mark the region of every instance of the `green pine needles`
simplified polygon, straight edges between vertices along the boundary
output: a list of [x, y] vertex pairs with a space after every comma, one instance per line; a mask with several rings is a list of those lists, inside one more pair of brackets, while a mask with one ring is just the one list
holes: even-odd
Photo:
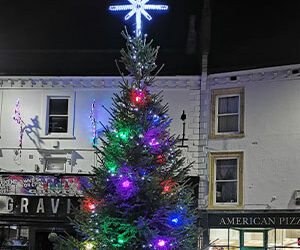
[[[113, 99], [113, 106], [108, 111], [111, 115], [109, 127], [104, 126], [105, 130], [105, 136], [98, 139], [98, 146], [95, 146], [100, 167], [94, 167], [93, 188], [87, 190], [80, 210], [73, 221], [74, 227], [79, 234], [77, 238], [71, 237], [63, 238], [57, 242], [57, 249], [111, 249], [159, 249], [164, 250], [181, 249], [197, 249], [198, 228], [197, 223], [197, 199], [194, 195], [193, 188], [188, 183], [187, 174], [191, 165], [185, 165], [181, 152], [176, 146], [177, 138], [169, 133], [169, 128], [171, 121], [167, 114], [169, 105], [163, 104], [162, 93], [151, 93], [150, 88], [161, 68], [157, 70], [156, 60], [159, 48], [152, 48], [152, 41], [148, 42], [146, 37], [131, 37], [126, 30], [122, 34], [126, 41], [126, 50], [121, 50], [121, 60], [116, 63], [122, 77], [119, 94], [115, 93]], [[122, 73], [118, 63], [123, 65], [129, 73], [128, 78]]]

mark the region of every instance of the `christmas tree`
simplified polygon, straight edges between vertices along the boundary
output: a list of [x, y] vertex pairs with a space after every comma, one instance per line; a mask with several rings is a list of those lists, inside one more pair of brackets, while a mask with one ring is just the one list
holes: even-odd
[[118, 66], [122, 79], [120, 86], [121, 92], [114, 94], [112, 108], [108, 111], [111, 116], [109, 127], [105, 126], [105, 136], [100, 139], [99, 147], [95, 146], [98, 155], [99, 167], [93, 169], [95, 175], [92, 188], [88, 190], [80, 211], [73, 222], [80, 235], [79, 239], [70, 237], [58, 243], [65, 249], [114, 249], [197, 249], [197, 221], [196, 198], [191, 187], [187, 183], [187, 175], [190, 165], [184, 167], [184, 159], [181, 155], [181, 151], [176, 147], [177, 137], [169, 135], [169, 126], [172, 120], [167, 116], [168, 105], [163, 103], [162, 93], [151, 93], [150, 87], [159, 71], [155, 62], [158, 54], [158, 47], [152, 47], [152, 41], [148, 42], [146, 36], [133, 37], [126, 32], [121, 33], [126, 40], [126, 50], [121, 50], [121, 63], [130, 74], [129, 77], [125, 77]]

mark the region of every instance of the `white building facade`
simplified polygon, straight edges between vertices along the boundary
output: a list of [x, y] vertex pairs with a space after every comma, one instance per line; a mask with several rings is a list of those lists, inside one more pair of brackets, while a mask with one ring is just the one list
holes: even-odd
[[[47, 241], [49, 232], [59, 232], [70, 228], [66, 218], [78, 203], [78, 199], [83, 193], [83, 187], [88, 185], [88, 179], [92, 171], [92, 166], [98, 166], [92, 142], [92, 127], [89, 118], [93, 101], [95, 101], [95, 119], [108, 126], [109, 113], [102, 107], [111, 108], [113, 92], [118, 92], [119, 77], [0, 77], [0, 193], [0, 226], [4, 241], [23, 241], [10, 244], [27, 244], [28, 249], [38, 249]], [[183, 154], [187, 159], [187, 163], [194, 163], [189, 175], [198, 178], [200, 121], [199, 113], [200, 107], [200, 76], [176, 76], [172, 77], [158, 77], [151, 89], [154, 93], [162, 90], [165, 102], [169, 104], [169, 115], [173, 120], [169, 131], [182, 137], [183, 131], [183, 122], [180, 118], [184, 109], [187, 117], [185, 121], [185, 138], [183, 150]], [[23, 134], [22, 143], [22, 149], [19, 145], [20, 141], [20, 126], [13, 117], [18, 100]], [[103, 127], [97, 122], [97, 132], [101, 136]]]
[[235, 249], [300, 248], [300, 158], [299, 154], [300, 146], [300, 116], [298, 110], [300, 106], [300, 65], [287, 66], [214, 74], [209, 75], [206, 85], [202, 85], [201, 94], [200, 137], [200, 161], [199, 168], [200, 176], [199, 203], [202, 210], [200, 216], [202, 228], [206, 228], [203, 233], [203, 245], [212, 249]]

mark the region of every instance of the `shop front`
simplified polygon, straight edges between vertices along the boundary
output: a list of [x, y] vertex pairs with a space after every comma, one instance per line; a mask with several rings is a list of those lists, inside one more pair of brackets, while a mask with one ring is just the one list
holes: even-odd
[[47, 175], [8, 175], [0, 175], [0, 250], [16, 249], [41, 250], [52, 250], [52, 244], [48, 237], [50, 233], [63, 234], [68, 233], [73, 235], [73, 231], [70, 218], [71, 218], [75, 209], [79, 207], [79, 201], [83, 194], [84, 187], [89, 187], [89, 176], [79, 176], [61, 175], [57, 176]]
[[202, 220], [202, 227], [206, 224], [207, 231], [206, 231], [203, 239], [209, 249], [216, 250], [238, 249], [245, 250], [274, 249], [300, 249], [300, 212], [295, 211], [291, 212], [284, 211], [280, 212], [261, 212], [245, 211], [238, 213], [224, 212], [208, 212], [206, 218]]

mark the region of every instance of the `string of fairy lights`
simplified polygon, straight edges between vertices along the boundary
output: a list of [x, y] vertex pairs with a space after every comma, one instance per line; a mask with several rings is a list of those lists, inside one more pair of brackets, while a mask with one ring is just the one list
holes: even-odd
[[14, 112], [13, 120], [15, 120], [19, 127], [19, 145], [20, 149], [22, 148], [23, 144], [23, 135], [24, 131], [23, 124], [24, 123], [21, 117], [20, 107], [20, 103], [19, 98], [16, 103], [15, 109]]
[[[156, 114], [151, 109], [148, 113], [147, 119], [151, 124], [148, 130], [143, 133], [134, 131], [129, 127], [124, 126], [123, 124], [117, 123], [111, 133], [110, 143], [119, 146], [128, 143], [137, 136], [137, 145], [142, 145], [151, 153], [157, 155], [156, 160], [157, 165], [162, 166], [168, 163], [173, 163], [172, 156], [173, 152], [172, 143], [168, 139], [168, 135], [164, 131], [170, 121], [166, 115], [160, 116]], [[139, 168], [137, 174], [132, 168], [125, 166], [119, 166], [115, 159], [106, 159], [105, 165], [110, 176], [106, 181], [112, 184], [117, 195], [120, 199], [125, 201], [136, 195], [139, 191], [139, 187], [137, 183], [141, 180], [149, 180], [147, 176], [151, 170], [147, 169]], [[151, 103], [151, 99], [145, 90], [134, 88], [129, 91], [129, 98], [133, 112], [137, 112], [146, 105]], [[143, 245], [143, 248], [166, 249], [172, 249], [177, 238], [164, 236], [153, 239], [146, 245]], [[172, 227], [180, 227], [185, 223], [187, 210], [179, 205], [177, 210], [170, 213], [167, 222]], [[168, 179], [161, 182], [161, 190], [162, 194], [169, 194], [179, 189], [179, 184]], [[98, 202], [88, 197], [85, 201], [85, 209], [91, 212], [93, 218], [97, 217], [97, 208], [103, 204], [104, 200]], [[90, 114], [91, 126], [95, 129], [96, 120], [94, 115], [95, 105], [95, 101], [93, 101]], [[128, 240], [123, 234], [116, 237], [118, 246], [122, 246]], [[86, 242], [86, 249], [93, 249], [93, 238]], [[159, 154], [162, 150], [162, 146], [169, 147], [169, 153]], [[99, 232], [99, 229], [95, 228], [95, 233]], [[116, 154], [122, 154], [120, 151]], [[94, 131], [92, 136], [95, 136]]]
[[90, 114], [89, 119], [91, 123], [92, 134], [92, 138], [91, 138], [93, 146], [94, 145], [96, 145], [96, 141], [97, 137], [96, 130], [97, 129], [96, 125], [96, 121], [95, 106], [96, 100], [94, 99], [91, 106]]

